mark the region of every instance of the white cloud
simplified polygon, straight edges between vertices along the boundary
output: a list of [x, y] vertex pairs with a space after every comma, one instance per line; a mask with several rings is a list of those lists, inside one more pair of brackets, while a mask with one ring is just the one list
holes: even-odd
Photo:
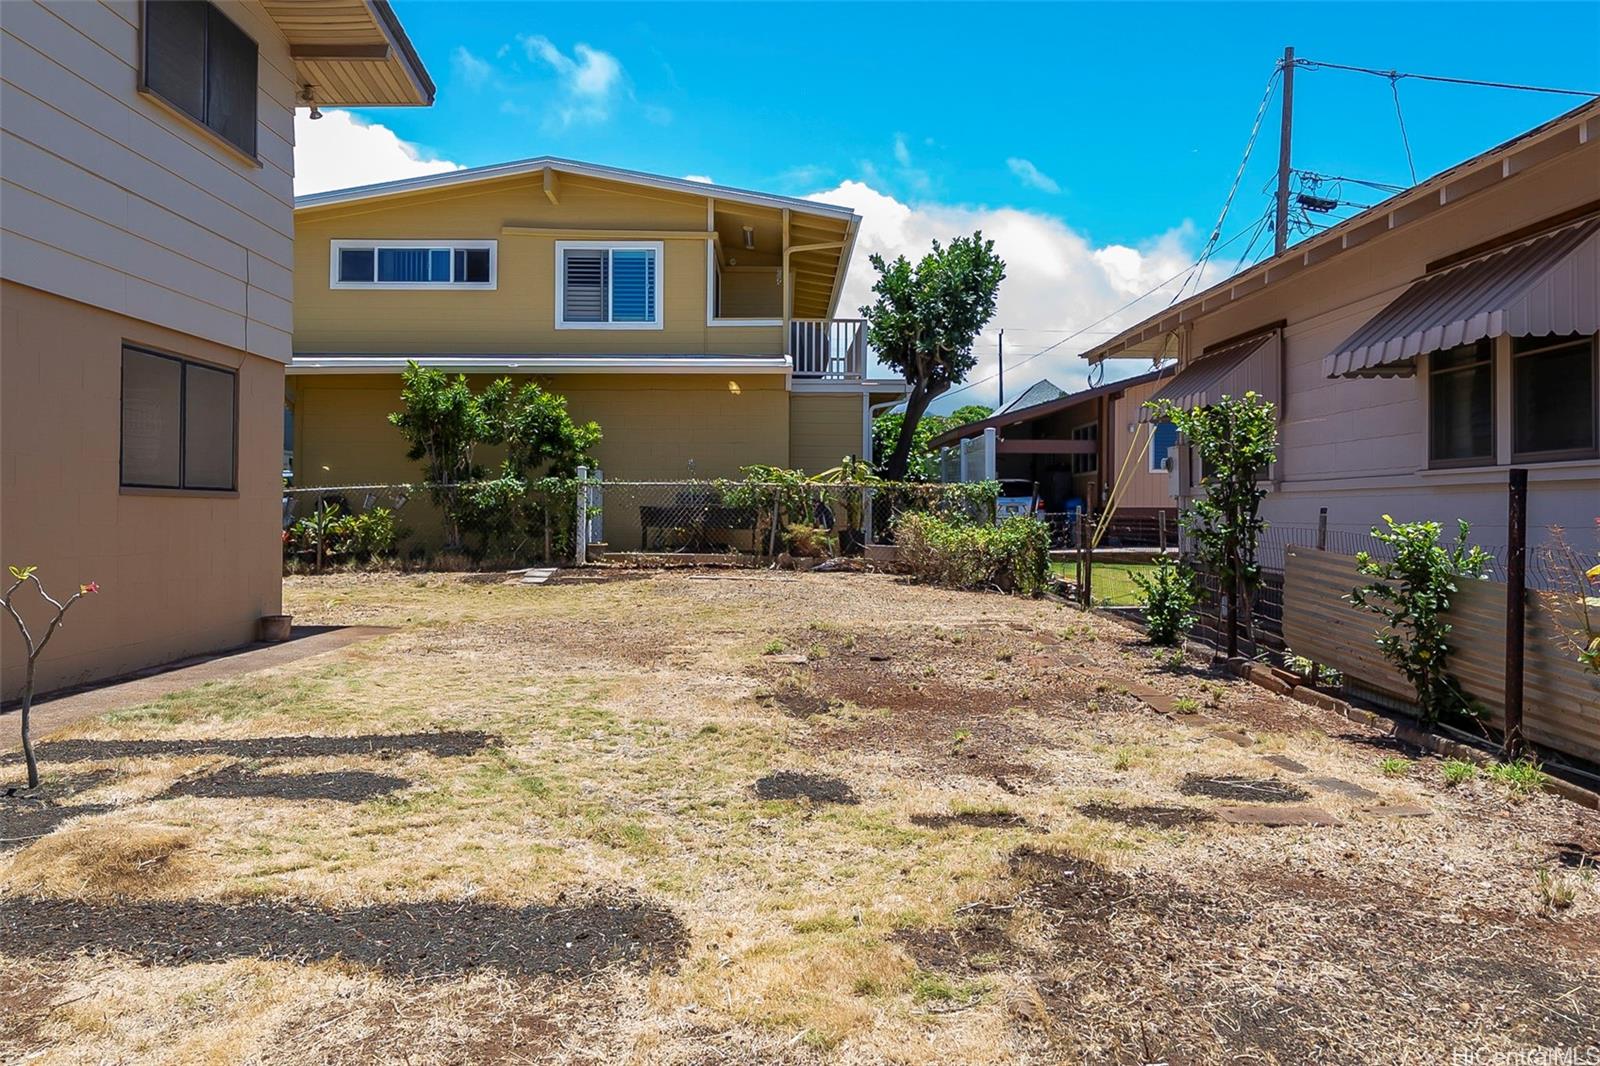
[[1053, 179], [1039, 170], [1035, 164], [1024, 158], [1012, 157], [1007, 159], [1007, 166], [1016, 177], [1025, 185], [1048, 193], [1055, 194], [1060, 192], [1060, 185]]
[[459, 170], [462, 164], [429, 157], [419, 146], [402, 140], [386, 126], [365, 121], [342, 109], [327, 109], [320, 120], [311, 120], [307, 109], [295, 112], [295, 191], [297, 195]]
[[709, 176], [697, 174], [684, 175], [684, 180], [706, 184], [715, 184], [714, 180]]
[[911, 156], [904, 134], [896, 134], [894, 139], [893, 150], [895, 160], [902, 167], [911, 166]]
[[543, 35], [519, 35], [517, 39], [530, 60], [541, 61], [556, 71], [562, 84], [565, 102], [554, 111], [566, 126], [579, 121], [599, 122], [610, 117], [615, 96], [623, 84], [623, 67], [615, 56], [584, 43], [577, 43], [570, 57]]
[[458, 46], [452, 55], [452, 66], [463, 81], [473, 88], [480, 88], [490, 80], [494, 72], [493, 64], [475, 55], [463, 46]]
[[[863, 217], [838, 313], [853, 317], [869, 299], [875, 274], [867, 257], [876, 252], [891, 260], [901, 253], [914, 262], [930, 249], [932, 242], [982, 230], [1006, 263], [1007, 276], [1000, 289], [996, 317], [976, 345], [980, 360], [969, 381], [991, 376], [996, 369], [996, 330], [1005, 327], [1007, 393], [1012, 396], [1044, 376], [1070, 390], [1086, 385], [1088, 364], [1076, 356], [1088, 347], [1163, 307], [1179, 283], [1175, 282], [1102, 323], [1093, 323], [1192, 264], [1194, 234], [1188, 226], [1159, 236], [1140, 246], [1093, 245], [1059, 217], [1032, 211], [935, 204], [907, 204], [860, 181], [847, 181], [807, 198], [850, 207]], [[995, 401], [995, 383], [991, 380], [963, 393], [949, 404]], [[1149, 365], [1140, 360], [1106, 365], [1112, 378], [1138, 373]], [[1059, 341], [1060, 347], [1024, 362], [1025, 357]], [[1086, 327], [1090, 331], [1065, 341], [1069, 332]]]

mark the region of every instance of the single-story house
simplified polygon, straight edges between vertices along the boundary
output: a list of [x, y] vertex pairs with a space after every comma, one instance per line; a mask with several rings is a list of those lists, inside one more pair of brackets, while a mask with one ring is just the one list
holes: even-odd
[[[1508, 469], [1528, 469], [1530, 543], [1544, 540], [1556, 524], [1573, 531], [1580, 547], [1591, 547], [1600, 496], [1600, 103], [1592, 101], [1354, 215], [1221, 282], [1178, 302], [1082, 353], [1092, 363], [1118, 359], [1176, 359], [1178, 373], [1160, 392], [1189, 407], [1252, 389], [1277, 405], [1281, 441], [1262, 512], [1276, 526], [1312, 527], [1325, 507], [1329, 529], [1362, 533], [1388, 513], [1398, 520], [1470, 521], [1475, 542], [1491, 547], [1506, 544]], [[1195, 494], [1198, 473], [1180, 446], [1179, 497]]]

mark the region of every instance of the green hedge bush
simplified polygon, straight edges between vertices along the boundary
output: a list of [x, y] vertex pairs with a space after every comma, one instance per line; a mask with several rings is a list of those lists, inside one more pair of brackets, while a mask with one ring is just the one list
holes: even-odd
[[896, 522], [895, 537], [900, 565], [917, 580], [949, 587], [971, 589], [994, 587], [1006, 592], [1034, 596], [1042, 594], [1049, 582], [1049, 529], [1041, 520], [1018, 515], [996, 525], [944, 518], [928, 513], [908, 512]]

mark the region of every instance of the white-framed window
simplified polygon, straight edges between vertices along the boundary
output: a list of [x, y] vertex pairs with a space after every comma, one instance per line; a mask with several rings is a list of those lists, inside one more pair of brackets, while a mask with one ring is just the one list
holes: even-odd
[[1162, 473], [1167, 471], [1167, 460], [1172, 450], [1178, 443], [1178, 428], [1173, 422], [1163, 420], [1154, 424], [1152, 430], [1152, 437], [1148, 460], [1148, 473]]
[[330, 287], [337, 289], [418, 290], [494, 290], [497, 286], [497, 240], [397, 240], [343, 239], [330, 241]]
[[556, 241], [555, 328], [560, 329], [662, 329], [662, 242], [637, 241]]

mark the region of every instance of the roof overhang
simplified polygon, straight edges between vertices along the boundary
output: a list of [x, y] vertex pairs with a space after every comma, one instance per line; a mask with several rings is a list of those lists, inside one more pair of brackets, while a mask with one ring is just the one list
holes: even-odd
[[[1241, 397], [1252, 390], [1277, 404], [1281, 332], [1277, 327], [1245, 338], [1229, 342], [1193, 361], [1153, 394], [1149, 403], [1169, 402], [1186, 411], [1213, 405], [1225, 397]], [[1152, 422], [1157, 420], [1155, 411], [1146, 405], [1139, 410], [1138, 422]]]
[[1416, 356], [1504, 334], [1521, 337], [1600, 332], [1600, 214], [1493, 253], [1431, 273], [1418, 280], [1325, 358], [1323, 368], [1328, 377], [1398, 376], [1413, 373]]
[[1002, 411], [987, 418], [961, 425], [936, 436], [929, 441], [929, 448], [937, 448], [953, 444], [960, 440], [980, 435], [987, 429], [993, 428], [999, 431], [1011, 426], [1051, 416], [1103, 397], [1113, 397], [1130, 388], [1173, 375], [1174, 367], [1168, 366], [1144, 374], [1118, 380], [1028, 407]]
[[413, 361], [424, 367], [469, 374], [544, 374], [567, 373], [611, 374], [646, 373], [696, 374], [755, 373], [788, 374], [792, 367], [787, 357], [735, 356], [516, 356], [476, 355], [371, 355], [361, 356], [296, 354], [286, 369], [287, 375], [374, 374], [399, 374]]
[[309, 91], [309, 101], [325, 106], [428, 106], [434, 102], [435, 86], [387, 0], [262, 0], [264, 9], [285, 36], [297, 72], [297, 98]]
[[1163, 310], [1082, 353], [1082, 357], [1094, 362], [1110, 358], [1148, 358], [1167, 350], [1174, 336], [1186, 325], [1300, 272], [1346, 254], [1376, 238], [1415, 222], [1600, 139], [1600, 100], [1593, 100], [1425, 181], [1288, 248], [1284, 252]]

